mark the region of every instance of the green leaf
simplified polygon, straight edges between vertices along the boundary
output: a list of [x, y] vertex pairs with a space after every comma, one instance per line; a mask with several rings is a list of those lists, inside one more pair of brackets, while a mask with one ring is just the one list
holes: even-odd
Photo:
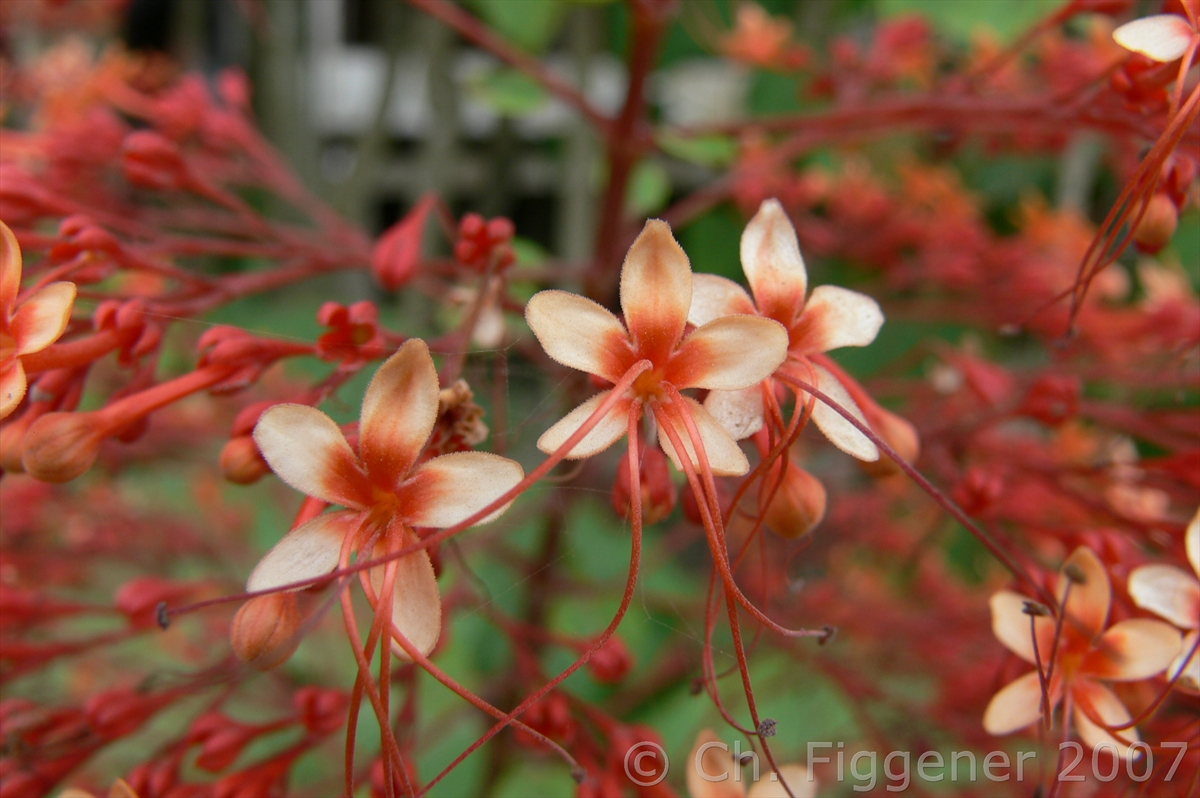
[[626, 196], [626, 204], [629, 215], [636, 217], [648, 216], [662, 208], [670, 198], [671, 190], [670, 180], [665, 167], [653, 161], [646, 160], [638, 164], [630, 178]]
[[929, 19], [942, 34], [962, 40], [968, 39], [981, 29], [988, 29], [1006, 41], [1011, 41], [1027, 29], [1062, 6], [1064, 0], [879, 0], [879, 9], [886, 18], [916, 13]]
[[691, 137], [680, 136], [665, 130], [657, 138], [657, 144], [664, 152], [678, 159], [710, 167], [721, 167], [729, 165], [735, 160], [738, 153], [738, 142], [732, 137], [715, 134]]
[[500, 114], [513, 117], [526, 116], [540, 109], [549, 99], [547, 92], [538, 84], [523, 73], [511, 68], [498, 68], [470, 84], [469, 90], [474, 97]]
[[505, 38], [531, 53], [539, 53], [545, 50], [559, 31], [565, 18], [566, 4], [558, 0], [472, 0], [471, 6], [481, 18]]

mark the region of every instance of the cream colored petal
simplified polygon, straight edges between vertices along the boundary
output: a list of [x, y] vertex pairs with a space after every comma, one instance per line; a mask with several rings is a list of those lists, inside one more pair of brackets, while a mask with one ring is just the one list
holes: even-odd
[[407, 475], [428, 439], [436, 421], [439, 404], [439, 384], [435, 366], [424, 341], [411, 338], [377, 370], [365, 393], [359, 432], [359, 449], [368, 472], [373, 479], [387, 485], [398, 485]]
[[764, 414], [761, 384], [739, 391], [711, 391], [706, 398], [703, 406], [734, 440], [741, 440], [751, 436], [763, 427]]
[[632, 362], [633, 355], [628, 334], [619, 320], [605, 308], [587, 298], [562, 291], [551, 290], [538, 293], [526, 305], [526, 320], [539, 342], [550, 357], [565, 366], [599, 376], [612, 382], [618, 381]]
[[1174, 14], [1160, 14], [1137, 19], [1116, 28], [1112, 35], [1117, 44], [1133, 52], [1140, 53], [1155, 61], [1166, 63], [1179, 59], [1186, 51], [1194, 32], [1185, 18]]
[[785, 781], [794, 798], [817, 798], [818, 782], [803, 765], [796, 764], [785, 764], [780, 766], [778, 774], [765, 772], [765, 765], [762, 779], [751, 785], [746, 798], [789, 798], [788, 792], [784, 787]]
[[[584, 438], [576, 444], [568, 455], [570, 459], [586, 458], [606, 449], [622, 437], [627, 430], [628, 416], [632, 400], [623, 396]], [[566, 442], [592, 415], [611, 391], [604, 391], [583, 403], [565, 416], [542, 435], [537, 444], [543, 453], [551, 454]]]
[[[400, 491], [403, 519], [412, 526], [445, 528], [456, 524], [482, 509], [519, 483], [524, 476], [523, 468], [515, 461], [490, 453], [469, 451], [448, 454], [434, 458], [420, 466]], [[487, 523], [498, 517], [510, 506], [510, 502], [477, 523]]]
[[[1025, 605], [1032, 602], [1026, 597], [1011, 591], [999, 591], [990, 598], [993, 632], [1001, 643], [1028, 663], [1037, 665], [1039, 656], [1043, 669], [1048, 668], [1053, 641], [1055, 622], [1050, 616], [1035, 616], [1031, 625], [1031, 616], [1024, 612]], [[1038, 649], [1035, 656], [1033, 637], [1036, 628]]]
[[[1075, 705], [1073, 716], [1077, 733], [1084, 745], [1094, 749], [1100, 746], [1113, 746], [1121, 758], [1130, 758], [1132, 753], [1128, 744], [1120, 740], [1087, 717], [1088, 712], [1110, 726], [1118, 726], [1129, 722], [1132, 718], [1127, 708], [1111, 690], [1096, 682], [1084, 679], [1076, 682], [1071, 689]], [[1140, 739], [1136, 727], [1119, 730], [1120, 736], [1132, 743]]]
[[1134, 570], [1129, 577], [1129, 593], [1137, 605], [1152, 612], [1182, 628], [1193, 629], [1200, 625], [1200, 582], [1193, 576], [1174, 566], [1155, 564], [1140, 567]]
[[254, 439], [266, 461], [277, 475], [292, 487], [308, 495], [332, 503], [358, 509], [366, 505], [369, 497], [369, 490], [358, 460], [338, 426], [329, 416], [310, 406], [286, 403], [270, 407], [262, 415], [253, 432]]
[[744, 781], [735, 777], [740, 775], [740, 769], [733, 759], [730, 746], [719, 738], [711, 729], [705, 729], [698, 736], [685, 764], [688, 793], [692, 798], [743, 798], [746, 794]]
[[840, 287], [826, 285], [815, 288], [793, 330], [793, 351], [799, 354], [809, 354], [828, 351], [848, 346], [865, 346], [874, 341], [884, 321], [884, 316], [877, 302], [869, 296]]
[[246, 587], [248, 591], [266, 590], [306, 579], [318, 577], [333, 571], [337, 566], [341, 548], [346, 535], [355, 533], [362, 515], [354, 511], [343, 510], [321, 515], [293, 529], [262, 558], [249, 576]]
[[658, 220], [649, 220], [627, 254], [621, 273], [620, 298], [626, 324], [639, 356], [649, 358], [657, 364], [664, 363], [684, 332], [692, 295], [692, 274], [687, 256], [672, 235], [669, 224]]
[[983, 722], [984, 727], [987, 732], [994, 735], [1002, 735], [1014, 732], [1033, 724], [1041, 718], [1042, 691], [1038, 673], [1033, 671], [1018, 678], [1004, 687], [993, 697], [985, 711]]
[[44, 349], [60, 337], [68, 324], [74, 299], [76, 295], [76, 286], [69, 282], [55, 282], [46, 286], [27, 298], [18, 306], [11, 325], [11, 330], [16, 342], [18, 355], [29, 354]]
[[1193, 649], [1200, 638], [1200, 633], [1193, 631], [1184, 637], [1179, 654], [1167, 669], [1167, 679], [1173, 679], [1177, 674], [1181, 674], [1176, 682], [1176, 688], [1186, 692], [1200, 694], [1200, 650], [1193, 654]]
[[11, 364], [0, 364], [0, 418], [4, 418], [11, 414], [19, 405], [27, 390], [27, 381], [23, 367], [18, 359], [14, 358]]
[[[392, 624], [422, 655], [427, 655], [435, 648], [441, 633], [441, 600], [434, 570], [427, 550], [420, 550], [398, 560], [394, 583]], [[378, 566], [370, 570], [371, 585], [378, 596], [383, 586], [385, 567]], [[392, 645], [394, 654], [403, 662], [413, 661], [393, 638]], [[375, 558], [383, 556], [386, 550], [378, 546], [374, 553]], [[381, 602], [387, 598], [380, 596]]]
[[773, 198], [763, 202], [758, 212], [746, 227], [741, 240], [740, 250], [742, 266], [761, 314], [790, 324], [803, 307], [807, 288], [807, 275], [794, 228], [779, 202]]
[[[1074, 551], [1063, 564], [1057, 583], [1056, 597], [1061, 605], [1069, 583], [1070, 590], [1066, 606], [1066, 623], [1073, 623], [1076, 629], [1090, 638], [1099, 635], [1106, 627], [1111, 601], [1111, 585], [1107, 570], [1094, 552], [1086, 546], [1081, 546]], [[1068, 578], [1073, 573], [1075, 580]]]
[[[879, 451], [872, 442], [839, 413], [818, 399], [812, 412], [812, 421], [833, 444], [847, 453], [863, 461], [872, 462], [880, 459]], [[854, 400], [838, 380], [830, 372], [819, 366], [812, 366], [817, 379], [817, 388], [865, 425], [869, 426]], [[806, 381], [810, 375], [807, 368], [796, 370]]]
[[1186, 554], [1191, 565], [1198, 578], [1200, 578], [1200, 508], [1198, 508], [1196, 513], [1185, 530], [1185, 546]]
[[684, 340], [668, 365], [666, 379], [679, 388], [699, 388], [715, 390], [739, 390], [755, 385], [770, 376], [785, 359], [788, 351], [788, 335], [782, 325], [772, 320], [751, 316], [730, 316], [717, 319], [697, 329]]
[[[700, 436], [713, 474], [720, 476], [740, 476], [750, 470], [748, 461], [736, 442], [701, 405], [688, 397], [684, 397], [685, 406], [691, 413]], [[680, 420], [672, 421], [694, 466], [699, 468], [699, 462], [690, 436]], [[665, 432], [660, 431], [658, 438], [660, 445], [678, 470], [683, 471], [682, 464], [674, 447]]]
[[12, 231], [4, 222], [0, 220], [0, 313], [6, 317], [10, 316], [15, 306], [17, 296], [19, 292], [22, 273], [22, 257], [19, 245]]
[[1147, 678], [1163, 672], [1178, 654], [1181, 642], [1181, 635], [1177, 630], [1164, 622], [1148, 619], [1132, 619], [1116, 623], [1103, 633], [1093, 650], [1089, 652], [1080, 668], [1080, 672], [1098, 679], [1116, 681], [1133, 681]]
[[744, 288], [732, 280], [713, 274], [698, 273], [693, 275], [693, 289], [691, 306], [689, 312], [688, 321], [698, 327], [718, 318], [733, 315], [757, 315], [753, 301]]

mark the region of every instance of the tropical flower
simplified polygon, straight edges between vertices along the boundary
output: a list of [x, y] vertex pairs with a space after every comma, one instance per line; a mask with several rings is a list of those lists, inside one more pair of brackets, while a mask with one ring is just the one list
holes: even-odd
[[[883, 313], [873, 298], [836, 286], [819, 286], [807, 297], [807, 274], [794, 229], [778, 200], [766, 200], [746, 228], [741, 239], [741, 262], [754, 299], [736, 282], [716, 275], [697, 275], [688, 320], [697, 325], [740, 314], [765, 317], [781, 323], [788, 331], [788, 357], [780, 370], [816, 387], [866, 424], [861, 411], [842, 383], [829, 371], [810, 360], [809, 356], [846, 346], [865, 346], [874, 340], [883, 322]], [[713, 391], [704, 406], [734, 438], [740, 439], [756, 433], [763, 425], [762, 389], [757, 385], [735, 392]], [[811, 420], [835, 445], [861, 460], [874, 461], [880, 457], [875, 445], [839, 414], [820, 401], [815, 403]]]
[[[347, 508], [319, 516], [293, 529], [261, 559], [247, 581], [248, 591], [261, 591], [328, 574], [336, 568], [346, 546], [366, 556], [380, 556], [417, 540], [413, 527], [451, 527], [487, 506], [520, 482], [524, 475], [520, 464], [498, 455], [474, 451], [450, 453], [416, 464], [436, 422], [439, 404], [438, 378], [425, 342], [412, 338], [381, 366], [366, 390], [359, 429], [359, 454], [354, 453], [336, 422], [322, 412], [306, 405], [278, 404], [265, 411], [252, 433], [265, 459], [281, 479], [309, 496]], [[424, 655], [435, 647], [441, 630], [441, 600], [429, 555], [424, 548], [398, 560], [393, 599], [393, 625]], [[384, 580], [384, 565], [369, 572], [374, 589], [379, 592]], [[480, 522], [490, 521], [502, 513], [507, 505]], [[393, 642], [397, 656], [409, 661], [404, 652]]]
[[705, 729], [698, 736], [686, 763], [687, 790], [692, 798], [787, 798], [788, 792], [784, 787], [784, 781], [795, 798], [814, 798], [817, 794], [817, 782], [802, 764], [785, 764], [780, 766], [778, 774], [763, 775], [747, 789], [745, 776], [725, 743], [710, 729]]
[[1178, 627], [1189, 631], [1184, 638], [1180, 653], [1167, 671], [1168, 679], [1179, 675], [1178, 685], [1192, 692], [1200, 692], [1200, 658], [1194, 655], [1185, 664], [1184, 660], [1197, 644], [1200, 631], [1200, 508], [1185, 530], [1185, 549], [1195, 577], [1177, 567], [1166, 565], [1145, 565], [1134, 570], [1129, 579], [1129, 593], [1137, 605], [1153, 612]]
[[27, 381], [20, 357], [45, 349], [62, 335], [68, 323], [77, 287], [71, 282], [55, 282], [43, 287], [18, 304], [17, 300], [22, 276], [22, 255], [14, 234], [6, 224], [0, 221], [0, 418], [8, 416], [19, 404], [26, 393]]
[[1113, 38], [1121, 47], [1145, 56], [1156, 62], [1167, 63], [1177, 60], [1185, 54], [1196, 32], [1187, 19], [1175, 14], [1158, 14], [1134, 20], [1118, 27], [1113, 32]]
[[[652, 364], [568, 454], [569, 459], [586, 458], [606, 449], [625, 434], [630, 413], [670, 411], [690, 414], [696, 425], [714, 475], [742, 475], [750, 465], [734, 440], [697, 401], [684, 396], [679, 407], [678, 392], [685, 389], [734, 390], [754, 385], [771, 374], [786, 356], [787, 336], [782, 326], [770, 320], [747, 317], [716, 318], [683, 337], [692, 298], [693, 277], [688, 259], [665, 222], [650, 219], [629, 250], [621, 272], [620, 300], [626, 324], [593, 300], [558, 290], [541, 291], [527, 303], [526, 319], [548, 355], [563, 365], [593, 374], [610, 382], [618, 382], [638, 361], [647, 360]], [[537, 444], [543, 452], [552, 453], [586, 422], [611, 393], [606, 390], [583, 403], [544, 433]], [[679, 469], [682, 463], [667, 436], [659, 435], [660, 445]], [[692, 464], [700, 463], [688, 437], [680, 430]]]
[[[1059, 575], [1056, 592], [1062, 623], [1047, 614], [1029, 614], [1030, 600], [1012, 591], [1000, 591], [991, 597], [993, 630], [998, 639], [1015, 654], [1040, 668], [1016, 679], [996, 693], [986, 710], [983, 723], [989, 734], [1007, 734], [1028, 726], [1043, 717], [1043, 684], [1045, 680], [1050, 712], [1065, 698], [1080, 739], [1092, 748], [1108, 743], [1124, 757], [1132, 757], [1131, 744], [1140, 739], [1135, 727], [1109, 732], [1105, 727], [1121, 726], [1131, 721], [1130, 712], [1103, 681], [1138, 681], [1162, 672], [1179, 651], [1180, 634], [1164, 622], [1137, 618], [1107, 625], [1111, 602], [1111, 583], [1106, 569], [1091, 548], [1080, 547], [1066, 560]], [[1056, 629], [1061, 626], [1061, 633], [1056, 643]]]

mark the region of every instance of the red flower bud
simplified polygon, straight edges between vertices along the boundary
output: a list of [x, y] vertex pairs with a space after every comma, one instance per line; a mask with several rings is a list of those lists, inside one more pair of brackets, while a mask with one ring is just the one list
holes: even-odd
[[301, 622], [297, 598], [293, 592], [278, 592], [251, 598], [239, 610], [232, 621], [230, 633], [232, 646], [237, 657], [258, 671], [270, 670], [288, 659], [299, 645], [300, 637], [297, 633]]
[[1050, 426], [1057, 426], [1073, 418], [1077, 412], [1081, 389], [1081, 383], [1077, 377], [1050, 374], [1039, 377], [1030, 388], [1020, 407], [1020, 412]]
[[47, 482], [64, 482], [72, 480], [87, 471], [96, 460], [105, 431], [97, 424], [93, 413], [73, 413], [57, 412], [47, 414], [36, 420], [24, 434], [22, 461], [25, 472], [37, 479]]
[[177, 188], [185, 182], [187, 171], [181, 152], [175, 144], [156, 132], [147, 129], [131, 132], [126, 138], [122, 148], [122, 163], [127, 179], [133, 184], [147, 188], [164, 190]]
[[602, 684], [611, 685], [621, 682], [628, 674], [633, 666], [633, 658], [627, 646], [619, 636], [613, 634], [587, 663], [587, 667], [595, 679]]
[[1138, 249], [1149, 254], [1154, 254], [1170, 243], [1178, 225], [1178, 209], [1174, 201], [1166, 193], [1158, 192], [1152, 196], [1142, 217], [1134, 233], [1134, 239]]
[[395, 291], [413, 279], [422, 256], [421, 252], [426, 220], [438, 202], [434, 195], [425, 195], [406, 216], [391, 227], [379, 238], [372, 253], [372, 267], [375, 277], [386, 290]]
[[204, 741], [201, 752], [196, 760], [196, 765], [200, 768], [214, 773], [222, 771], [234, 763], [246, 746], [259, 736], [259, 729], [238, 724], [232, 724], [208, 736]]
[[302, 723], [310, 733], [324, 735], [335, 731], [344, 723], [349, 701], [344, 691], [307, 686], [297, 691], [293, 698], [293, 705], [297, 710]]
[[[868, 424], [876, 434], [895, 450], [904, 462], [911, 464], [915, 462], [920, 453], [920, 439], [916, 428], [904, 418], [881, 407], [873, 402], [862, 402], [860, 407]], [[861, 468], [871, 476], [880, 477], [889, 476], [900, 472], [900, 467], [889, 457], [881, 453], [880, 458], [873, 462], [858, 461]]]
[[[764, 524], [781, 537], [795, 539], [808, 535], [824, 517], [827, 499], [826, 492], [821, 482], [797, 464], [789, 461], [786, 466], [782, 480], [770, 501], [764, 514]], [[769, 490], [779, 478], [781, 460], [777, 460], [768, 471], [763, 483], [763, 490]]]
[[[644, 524], [653, 524], [665, 519], [673, 510], [677, 502], [678, 490], [671, 477], [667, 458], [660, 448], [654, 447], [646, 450], [642, 458], [640, 477], [640, 491]], [[627, 463], [623, 460], [617, 469], [612, 498], [614, 508], [618, 514], [629, 519], [631, 511], [631, 494], [629, 472]]]
[[228, 440], [222, 449], [219, 462], [222, 475], [229, 482], [241, 485], [252, 484], [271, 471], [251, 435], [239, 435]]

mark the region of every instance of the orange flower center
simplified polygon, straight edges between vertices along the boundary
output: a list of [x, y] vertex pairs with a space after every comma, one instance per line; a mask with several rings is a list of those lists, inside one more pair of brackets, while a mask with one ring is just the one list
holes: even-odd
[[643, 401], [664, 399], [666, 393], [664, 386], [664, 373], [662, 368], [654, 368], [643, 373], [635, 379], [631, 389], [634, 395]]

